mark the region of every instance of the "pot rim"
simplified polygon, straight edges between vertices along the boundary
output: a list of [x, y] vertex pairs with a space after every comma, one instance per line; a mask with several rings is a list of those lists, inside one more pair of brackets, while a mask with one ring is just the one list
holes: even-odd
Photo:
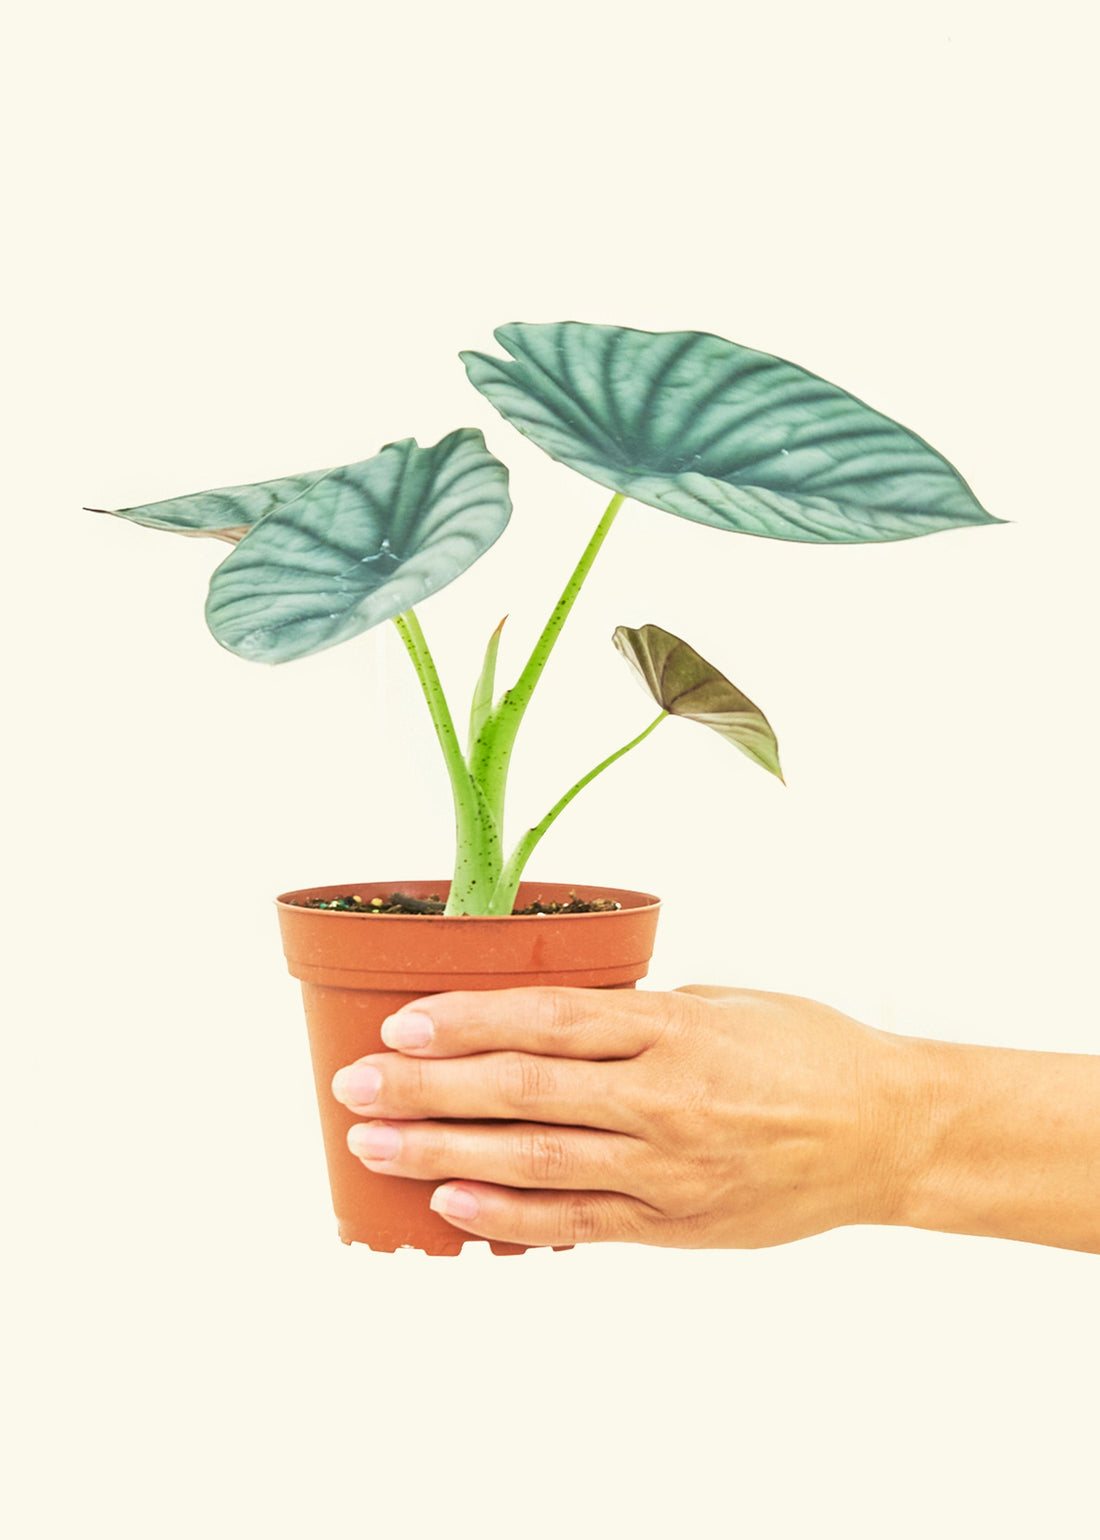
[[[448, 922], [513, 923], [519, 921], [533, 923], [550, 919], [558, 922], [605, 921], [625, 913], [635, 914], [660, 907], [663, 900], [653, 893], [592, 883], [564, 883], [523, 879], [521, 887], [585, 890], [597, 896], [623, 895], [642, 902], [621, 905], [618, 909], [576, 914], [499, 915], [387, 914], [374, 915], [345, 910], [307, 909], [311, 915], [334, 919], [377, 922], [384, 921], [405, 923]], [[448, 892], [452, 878], [427, 882], [422, 879], [386, 882], [377, 881], [340, 884], [329, 883], [309, 885], [279, 894], [274, 901], [277, 908], [301, 912], [306, 906], [292, 902], [296, 898], [315, 895], [321, 891], [337, 889], [352, 893], [365, 888], [388, 889], [396, 892], [414, 885], [426, 886], [432, 891]]]

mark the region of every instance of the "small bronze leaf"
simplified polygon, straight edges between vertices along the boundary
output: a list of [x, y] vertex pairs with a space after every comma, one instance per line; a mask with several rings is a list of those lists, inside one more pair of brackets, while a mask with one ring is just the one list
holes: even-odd
[[619, 626], [612, 637], [616, 647], [631, 665], [643, 686], [668, 713], [702, 723], [717, 732], [755, 762], [783, 781], [776, 736], [764, 715], [754, 703], [685, 641], [652, 624], [636, 629]]

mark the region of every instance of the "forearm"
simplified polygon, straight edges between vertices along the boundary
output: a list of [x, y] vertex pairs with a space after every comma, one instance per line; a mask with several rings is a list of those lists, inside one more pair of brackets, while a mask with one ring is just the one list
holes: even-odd
[[1100, 1253], [1100, 1056], [1048, 1053], [909, 1040], [922, 1063], [923, 1128], [915, 1149], [903, 1158], [902, 1196], [893, 1222], [925, 1229], [1012, 1239]]

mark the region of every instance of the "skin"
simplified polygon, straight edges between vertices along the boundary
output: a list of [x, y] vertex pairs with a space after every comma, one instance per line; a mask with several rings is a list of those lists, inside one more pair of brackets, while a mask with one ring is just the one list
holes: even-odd
[[696, 1249], [774, 1246], [847, 1224], [889, 1224], [1021, 1240], [1100, 1254], [1100, 1057], [957, 1045], [885, 1034], [806, 998], [708, 986], [668, 992], [536, 988], [437, 995], [409, 1005], [383, 1025], [383, 1039], [394, 1051], [368, 1055], [335, 1075], [333, 1092], [365, 1121], [349, 1130], [349, 1146], [371, 1170], [438, 1182], [431, 1206], [470, 1236], [540, 1246], [609, 1240]]

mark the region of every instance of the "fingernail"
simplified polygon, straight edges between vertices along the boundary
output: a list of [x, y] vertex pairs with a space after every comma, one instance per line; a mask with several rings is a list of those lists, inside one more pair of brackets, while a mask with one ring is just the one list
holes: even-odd
[[348, 1133], [348, 1143], [353, 1153], [361, 1158], [376, 1160], [389, 1160], [396, 1156], [400, 1147], [401, 1139], [398, 1130], [390, 1126], [381, 1124], [367, 1124], [354, 1126]]
[[466, 1190], [441, 1186], [434, 1191], [430, 1200], [430, 1208], [447, 1217], [462, 1220], [476, 1219], [480, 1205], [475, 1196]]
[[382, 1080], [380, 1072], [375, 1066], [366, 1064], [356, 1064], [340, 1070], [334, 1077], [332, 1084], [333, 1093], [339, 1101], [357, 1106], [367, 1106], [375, 1100], [381, 1087]]
[[383, 1023], [381, 1029], [382, 1040], [388, 1046], [395, 1048], [418, 1048], [426, 1046], [431, 1042], [434, 1034], [434, 1027], [430, 1018], [424, 1013], [417, 1011], [398, 1012], [387, 1018]]

